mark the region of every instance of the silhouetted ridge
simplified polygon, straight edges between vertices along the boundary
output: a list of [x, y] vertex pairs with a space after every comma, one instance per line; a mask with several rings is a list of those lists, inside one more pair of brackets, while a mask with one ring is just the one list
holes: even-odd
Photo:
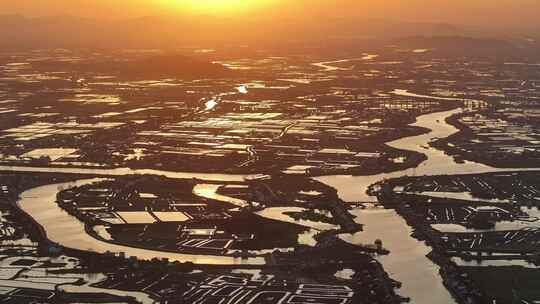
[[138, 59], [101, 61], [103, 60], [92, 60], [81, 62], [71, 62], [48, 60], [32, 63], [42, 69], [52, 71], [74, 71], [83, 73], [90, 70], [96, 72], [130, 79], [145, 78], [195, 78], [206, 77], [210, 78], [231, 75], [232, 71], [220, 64], [208, 62], [180, 55], [157, 55]]
[[422, 36], [416, 36], [397, 39], [396, 43], [399, 47], [411, 49], [430, 49], [438, 54], [447, 56], [456, 55], [479, 56], [504, 56], [517, 55], [527, 50], [521, 48], [515, 43], [511, 41], [501, 39], [479, 38], [460, 36], [434, 36], [430, 37]]
[[122, 63], [118, 68], [119, 73], [125, 75], [141, 75], [153, 77], [195, 77], [206, 76], [208, 77], [226, 75], [232, 71], [222, 65], [198, 60], [186, 56], [176, 55], [160, 55], [129, 62]]

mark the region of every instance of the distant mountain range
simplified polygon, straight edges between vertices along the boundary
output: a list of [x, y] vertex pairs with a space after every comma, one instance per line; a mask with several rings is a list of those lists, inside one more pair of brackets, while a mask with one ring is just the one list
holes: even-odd
[[482, 57], [489, 56], [509, 59], [514, 58], [519, 59], [520, 56], [534, 57], [538, 57], [538, 52], [540, 49], [540, 44], [533, 40], [517, 39], [476, 38], [460, 36], [415, 36], [411, 37], [406, 37], [393, 40], [395, 44], [407, 49], [428, 49], [440, 56], [477, 56]]
[[[269, 47], [322, 45], [329, 49], [340, 47], [353, 49], [363, 44], [384, 45], [390, 43], [402, 43], [407, 45], [436, 44], [451, 47], [456, 41], [469, 47], [483, 44], [492, 47], [502, 46], [508, 49], [509, 43], [517, 47], [521, 47], [515, 42], [527, 35], [518, 36], [512, 33], [504, 33], [499, 40], [485, 40], [477, 43], [472, 40], [459, 39], [455, 37], [488, 37], [493, 36], [488, 31], [443, 23], [405, 22], [382, 20], [366, 20], [355, 18], [322, 18], [311, 20], [297, 20], [292, 18], [272, 19], [261, 17], [254, 17], [248, 21], [211, 16], [147, 17], [122, 20], [97, 20], [66, 16], [35, 18], [28, 18], [17, 15], [0, 15], [0, 45], [3, 49], [36, 48], [154, 48], [167, 49], [183, 47], [208, 47], [228, 45], [245, 45]], [[449, 38], [437, 40], [430, 37], [444, 37]], [[509, 42], [511, 36], [515, 41]], [[533, 45], [529, 40], [528, 46]]]

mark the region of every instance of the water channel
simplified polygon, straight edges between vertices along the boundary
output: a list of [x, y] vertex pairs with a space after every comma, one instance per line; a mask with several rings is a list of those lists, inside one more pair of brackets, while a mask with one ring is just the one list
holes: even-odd
[[100, 179], [89, 179], [72, 182], [55, 184], [39, 187], [23, 192], [18, 203], [19, 207], [28, 214], [45, 229], [48, 239], [68, 248], [91, 251], [101, 253], [109, 252], [118, 253], [123, 252], [128, 256], [134, 256], [143, 259], [151, 259], [156, 258], [161, 259], [166, 258], [171, 261], [186, 262], [192, 262], [196, 264], [219, 265], [264, 265], [265, 261], [264, 258], [237, 258], [224, 256], [196, 255], [184, 254], [137, 248], [126, 246], [118, 245], [96, 239], [88, 234], [85, 229], [84, 224], [77, 219], [66, 212], [56, 204], [56, 195], [61, 189], [75, 186], [79, 186], [98, 181]]
[[[431, 248], [409, 236], [412, 230], [394, 210], [357, 210], [353, 211], [357, 217], [358, 222], [365, 225], [365, 232], [350, 235], [341, 235], [342, 239], [355, 244], [370, 243], [379, 238], [384, 241], [384, 246], [392, 252], [389, 256], [379, 258], [392, 278], [404, 283], [400, 293], [411, 298], [414, 303], [453, 303], [454, 301], [444, 286], [438, 272], [438, 267], [425, 256]], [[49, 239], [66, 247], [99, 252], [124, 252], [128, 255], [146, 259], [157, 258], [168, 258], [172, 261], [189, 262], [204, 264], [229, 265], [264, 265], [264, 259], [258, 258], [240, 259], [229, 257], [178, 254], [116, 245], [96, 239], [87, 234], [82, 223], [62, 210], [55, 202], [59, 187], [67, 187], [75, 183], [67, 183], [44, 186], [32, 189], [23, 193], [18, 203], [21, 208], [35, 219], [45, 230]], [[427, 155], [428, 159], [416, 168], [391, 173], [368, 176], [327, 176], [316, 179], [337, 189], [340, 196], [344, 201], [356, 201], [373, 202], [377, 200], [365, 193], [369, 186], [382, 180], [404, 176], [481, 173], [499, 171], [513, 171], [509, 169], [498, 169], [472, 162], [456, 163], [453, 158], [430, 146], [435, 139], [448, 137], [459, 130], [445, 122], [446, 118], [463, 111], [462, 108], [420, 116], [414, 125], [430, 129], [429, 133], [397, 140], [388, 144], [395, 148], [419, 152]], [[246, 176], [242, 175], [173, 172], [153, 170], [111, 169], [45, 168], [0, 166], [0, 171], [70, 173], [107, 176], [116, 176], [130, 174], [156, 174], [174, 178], [195, 178], [223, 182], [230, 181], [234, 182], [243, 181]], [[76, 184], [88, 183], [89, 179], [76, 182]]]

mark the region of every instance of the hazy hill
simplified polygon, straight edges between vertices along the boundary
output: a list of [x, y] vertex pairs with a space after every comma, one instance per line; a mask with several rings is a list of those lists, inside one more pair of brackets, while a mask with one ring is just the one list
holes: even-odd
[[477, 38], [461, 36], [434, 36], [430, 37], [424, 36], [409, 37], [396, 39], [393, 42], [401, 48], [410, 49], [430, 49], [435, 54], [441, 56], [476, 56], [483, 57], [488, 56], [506, 58], [524, 56], [532, 56], [537, 54], [538, 50], [538, 44], [533, 41], [528, 41], [521, 39], [505, 39], [483, 38]]
[[231, 74], [232, 71], [221, 65], [193, 59], [189, 57], [177, 55], [162, 55], [160, 56], [153, 56], [136, 61], [123, 63], [118, 66], [118, 72], [122, 75], [126, 76], [133, 75], [142, 75], [145, 77], [197, 77], [203, 76], [208, 77], [217, 77]]
[[118, 59], [114, 60], [93, 59], [80, 62], [70, 62], [54, 60], [45, 60], [32, 63], [42, 70], [55, 71], [63, 71], [78, 72], [82, 73], [90, 71], [110, 75], [115, 75], [123, 78], [132, 79], [165, 78], [169, 77], [174, 78], [190, 78], [230, 76], [234, 72], [219, 64], [216, 64], [180, 55], [150, 55], [143, 58]]

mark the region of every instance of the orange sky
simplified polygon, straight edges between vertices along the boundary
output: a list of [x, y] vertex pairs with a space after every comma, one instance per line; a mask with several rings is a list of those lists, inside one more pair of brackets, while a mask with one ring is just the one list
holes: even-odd
[[[323, 15], [331, 17], [352, 16], [393, 19], [412, 21], [433, 21], [457, 23], [503, 26], [521, 26], [540, 25], [536, 14], [540, 11], [540, 0], [534, 0], [18, 0], [14, 1], [4, 0], [0, 5], [0, 13], [5, 14], [17, 13], [29, 16], [62, 15], [66, 14], [78, 16], [106, 18], [119, 18], [166, 14], [178, 14], [182, 12], [193, 12], [194, 10], [225, 15], [247, 15], [246, 11], [249, 7], [249, 14], [268, 16], [272, 14], [308, 17]], [[240, 11], [238, 3], [246, 3]], [[205, 5], [192, 5], [195, 3], [202, 3]], [[219, 3], [216, 7], [210, 3]]]

